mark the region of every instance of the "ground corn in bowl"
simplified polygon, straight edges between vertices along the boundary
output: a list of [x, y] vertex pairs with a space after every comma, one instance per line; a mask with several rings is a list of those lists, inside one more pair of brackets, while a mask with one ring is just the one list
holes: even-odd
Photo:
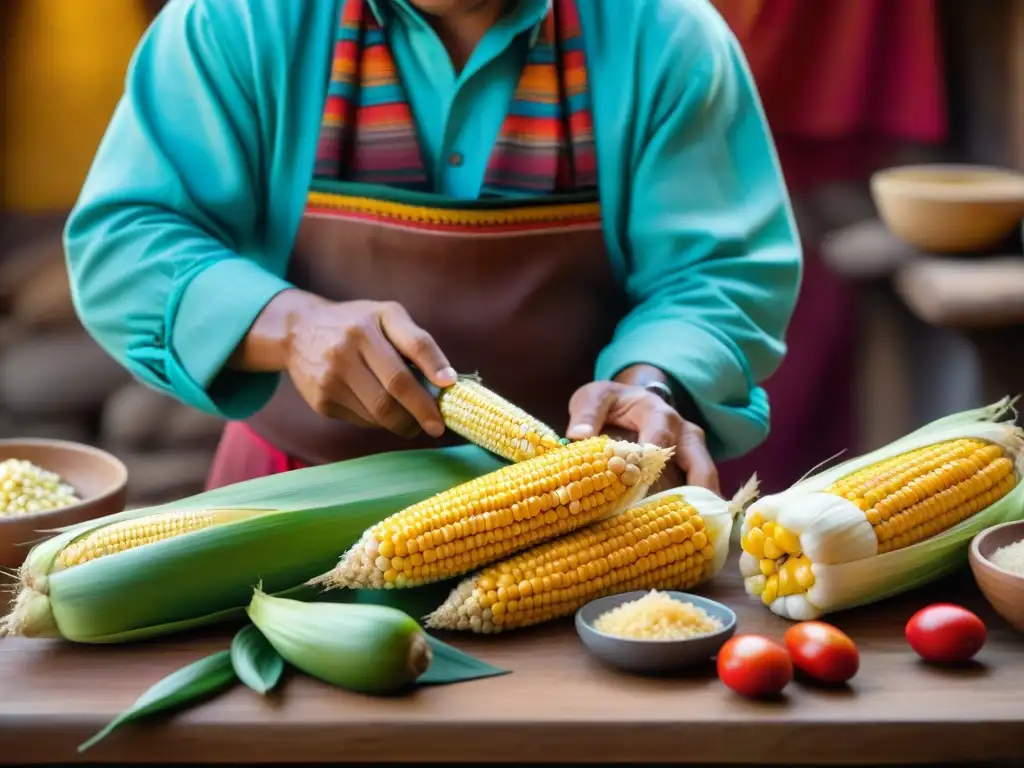
[[636, 640], [673, 640], [688, 639], [712, 633], [722, 628], [722, 622], [697, 605], [675, 599], [664, 593], [652, 590], [641, 598], [621, 604], [600, 615], [593, 623], [594, 629], [605, 634]]

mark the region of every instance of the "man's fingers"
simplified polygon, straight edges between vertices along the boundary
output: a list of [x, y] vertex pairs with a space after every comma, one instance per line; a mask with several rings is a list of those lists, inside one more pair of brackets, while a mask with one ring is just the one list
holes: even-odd
[[414, 323], [405, 310], [399, 305], [395, 304], [381, 315], [381, 328], [385, 336], [396, 349], [416, 366], [433, 385], [443, 388], [454, 384], [456, 380], [456, 372], [431, 335]]
[[436, 401], [415, 377], [411, 369], [405, 363], [388, 340], [382, 333], [378, 338], [369, 339], [368, 347], [364, 352], [364, 360], [386, 394], [390, 396], [400, 408], [412, 416], [424, 431], [433, 437], [439, 437], [445, 432], [444, 423]]
[[375, 427], [376, 423], [347, 386], [340, 382], [332, 382], [330, 388], [321, 392], [310, 404], [316, 413], [329, 418], [349, 422], [361, 427]]
[[599, 434], [605, 423], [610, 408], [614, 402], [617, 385], [611, 382], [594, 382], [577, 390], [571, 399], [569, 405], [570, 420], [566, 436], [571, 439], [584, 439]]
[[363, 407], [377, 424], [400, 436], [409, 438], [418, 434], [419, 428], [413, 416], [389, 394], [370, 369], [364, 359], [360, 358], [358, 363], [352, 365], [344, 372], [345, 380]]
[[701, 429], [695, 425], [685, 422], [677, 446], [676, 461], [686, 473], [686, 480], [687, 484], [706, 488], [721, 495], [719, 478], [717, 469], [706, 445], [705, 435]]
[[682, 421], [675, 413], [651, 413], [643, 421], [637, 440], [642, 444], [650, 443], [665, 448], [676, 447], [679, 440], [678, 436], [681, 432]]

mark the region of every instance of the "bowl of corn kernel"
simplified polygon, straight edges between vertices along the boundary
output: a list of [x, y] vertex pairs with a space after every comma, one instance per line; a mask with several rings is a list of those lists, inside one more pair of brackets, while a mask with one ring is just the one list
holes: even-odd
[[709, 660], [735, 632], [737, 617], [729, 607], [712, 600], [683, 592], [650, 590], [630, 592], [599, 598], [588, 603], [577, 611], [575, 619], [576, 630], [585, 647], [603, 662], [626, 671], [643, 674], [670, 673]]
[[109, 453], [83, 444], [49, 439], [0, 439], [0, 568], [11, 570], [20, 567], [32, 545], [53, 535], [53, 530], [122, 511], [126, 504], [128, 472], [123, 463]]

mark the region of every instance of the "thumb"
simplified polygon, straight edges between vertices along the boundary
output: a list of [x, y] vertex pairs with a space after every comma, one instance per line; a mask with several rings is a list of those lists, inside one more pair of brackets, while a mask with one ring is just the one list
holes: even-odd
[[584, 439], [599, 434], [605, 423], [610, 409], [615, 400], [617, 385], [613, 382], [593, 382], [580, 388], [572, 397], [569, 404], [570, 421], [566, 436], [572, 439]]

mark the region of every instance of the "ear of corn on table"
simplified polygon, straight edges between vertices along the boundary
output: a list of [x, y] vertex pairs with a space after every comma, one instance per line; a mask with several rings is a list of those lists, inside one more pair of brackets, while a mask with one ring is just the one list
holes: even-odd
[[776, 614], [794, 620], [813, 619], [832, 612], [867, 604], [917, 587], [951, 573], [965, 562], [968, 543], [975, 534], [994, 524], [1024, 517], [1024, 431], [1005, 419], [1013, 404], [1005, 399], [993, 405], [940, 419], [882, 448], [802, 480], [781, 494], [763, 497], [748, 508], [743, 521], [740, 566], [747, 591], [758, 598]]
[[125, 642], [173, 632], [241, 615], [259, 581], [269, 594], [294, 589], [335, 563], [339, 554], [354, 543], [366, 528], [397, 510], [496, 469], [501, 463], [477, 447], [400, 452], [375, 456], [243, 482], [159, 507], [129, 511], [74, 527], [32, 548], [19, 574], [21, 583], [13, 611], [0, 622], [0, 630], [10, 634], [64, 638], [85, 643]]

